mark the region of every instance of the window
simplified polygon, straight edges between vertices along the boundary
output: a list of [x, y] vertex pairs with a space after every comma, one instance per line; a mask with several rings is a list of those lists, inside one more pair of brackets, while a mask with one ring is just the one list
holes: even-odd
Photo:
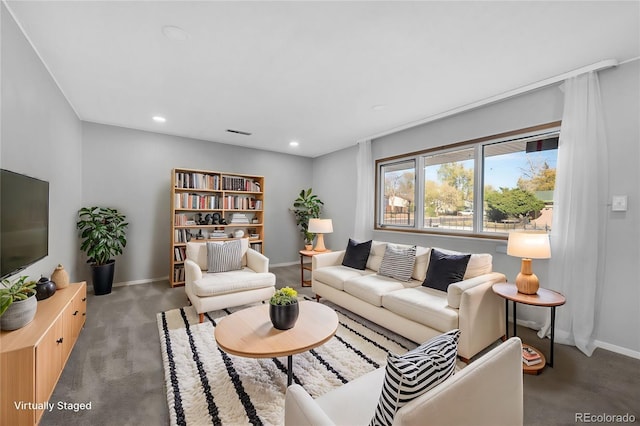
[[396, 226], [414, 226], [415, 222], [414, 208], [415, 204], [415, 160], [410, 160], [396, 163], [386, 164], [381, 167], [381, 173], [383, 177], [383, 195], [381, 204], [382, 216], [382, 224]]
[[469, 234], [503, 238], [505, 233], [514, 229], [537, 229], [550, 230], [553, 210], [553, 198], [560, 123], [556, 122], [537, 127], [411, 154], [404, 157], [378, 160], [376, 168], [379, 178], [376, 227], [382, 228], [453, 234]]

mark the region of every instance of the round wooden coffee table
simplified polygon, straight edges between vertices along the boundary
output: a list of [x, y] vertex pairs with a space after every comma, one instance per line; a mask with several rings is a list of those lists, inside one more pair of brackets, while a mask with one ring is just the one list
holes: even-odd
[[299, 307], [299, 316], [294, 327], [288, 330], [279, 330], [273, 327], [269, 317], [269, 303], [238, 311], [222, 319], [215, 328], [214, 335], [219, 347], [229, 354], [251, 358], [271, 358], [288, 356], [288, 370], [287, 385], [292, 385], [292, 355], [308, 351], [325, 343], [335, 334], [338, 326], [338, 317], [334, 310], [320, 303], [308, 301], [302, 301]]

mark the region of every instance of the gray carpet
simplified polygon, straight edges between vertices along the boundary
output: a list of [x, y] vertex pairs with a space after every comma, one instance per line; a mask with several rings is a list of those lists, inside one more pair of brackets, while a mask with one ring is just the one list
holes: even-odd
[[[115, 288], [110, 295], [94, 296], [89, 288], [87, 322], [64, 370], [50, 402], [91, 402], [91, 409], [79, 412], [54, 410], [43, 415], [41, 425], [167, 425], [169, 420], [156, 319], [156, 313], [187, 305], [184, 288], [171, 289], [167, 281]], [[554, 368], [547, 368], [538, 376], [524, 376], [525, 425], [576, 425], [576, 413], [619, 415], [630, 413], [634, 415], [636, 424], [640, 423], [640, 361], [598, 348], [590, 359], [573, 347], [556, 345]], [[304, 294], [311, 295], [310, 288], [299, 288], [300, 273], [298, 266], [271, 268], [277, 274], [277, 286], [289, 285], [297, 288]], [[517, 331], [524, 341], [546, 352], [548, 340], [540, 341], [534, 331], [521, 328]]]

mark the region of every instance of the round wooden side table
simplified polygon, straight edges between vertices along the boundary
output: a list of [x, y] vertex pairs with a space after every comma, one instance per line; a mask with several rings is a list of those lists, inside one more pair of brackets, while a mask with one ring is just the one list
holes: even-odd
[[492, 290], [498, 295], [505, 299], [505, 326], [506, 337], [509, 337], [508, 327], [509, 305], [508, 301], [512, 301], [513, 307], [513, 336], [517, 336], [516, 323], [516, 304], [519, 303], [535, 306], [546, 307], [551, 307], [551, 326], [549, 359], [547, 363], [544, 362], [544, 356], [538, 349], [532, 348], [543, 357], [543, 361], [540, 367], [534, 366], [527, 366], [523, 363], [525, 367], [524, 372], [531, 374], [537, 374], [546, 364], [553, 368], [554, 354], [555, 308], [566, 303], [566, 298], [558, 292], [540, 287], [536, 294], [531, 295], [519, 293], [515, 284], [505, 283], [493, 284]]

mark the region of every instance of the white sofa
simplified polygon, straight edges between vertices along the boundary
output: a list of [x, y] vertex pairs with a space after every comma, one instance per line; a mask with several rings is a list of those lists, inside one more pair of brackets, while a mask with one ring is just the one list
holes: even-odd
[[259, 302], [269, 299], [275, 292], [275, 275], [269, 272], [269, 258], [249, 247], [248, 238], [242, 238], [242, 269], [224, 272], [208, 273], [206, 242], [188, 242], [186, 248], [185, 273], [185, 291], [190, 301], [199, 315], [200, 322], [204, 321], [204, 313], [215, 310]]
[[[418, 246], [416, 250], [416, 259], [411, 280], [403, 282], [377, 274], [385, 252], [387, 242], [373, 241], [365, 270], [358, 270], [341, 265], [346, 250], [314, 255], [312, 259], [312, 288], [318, 300], [322, 297], [405, 337], [417, 343], [422, 343], [435, 336], [456, 328], [461, 330], [458, 352], [459, 357], [466, 361], [497, 340], [505, 335], [504, 310], [504, 301], [491, 290], [493, 284], [506, 281], [506, 275], [492, 271], [492, 256], [488, 254], [472, 254], [462, 281], [450, 285], [447, 292], [422, 286], [427, 273], [431, 249]], [[446, 254], [460, 254], [452, 251], [437, 248]]]
[[[394, 425], [483, 426], [517, 426], [523, 424], [523, 386], [520, 338], [513, 337], [475, 360], [440, 384], [400, 408], [394, 416]], [[285, 402], [285, 426], [368, 425], [374, 414], [379, 399], [386, 368], [382, 367], [314, 399], [298, 384], [288, 387]]]

